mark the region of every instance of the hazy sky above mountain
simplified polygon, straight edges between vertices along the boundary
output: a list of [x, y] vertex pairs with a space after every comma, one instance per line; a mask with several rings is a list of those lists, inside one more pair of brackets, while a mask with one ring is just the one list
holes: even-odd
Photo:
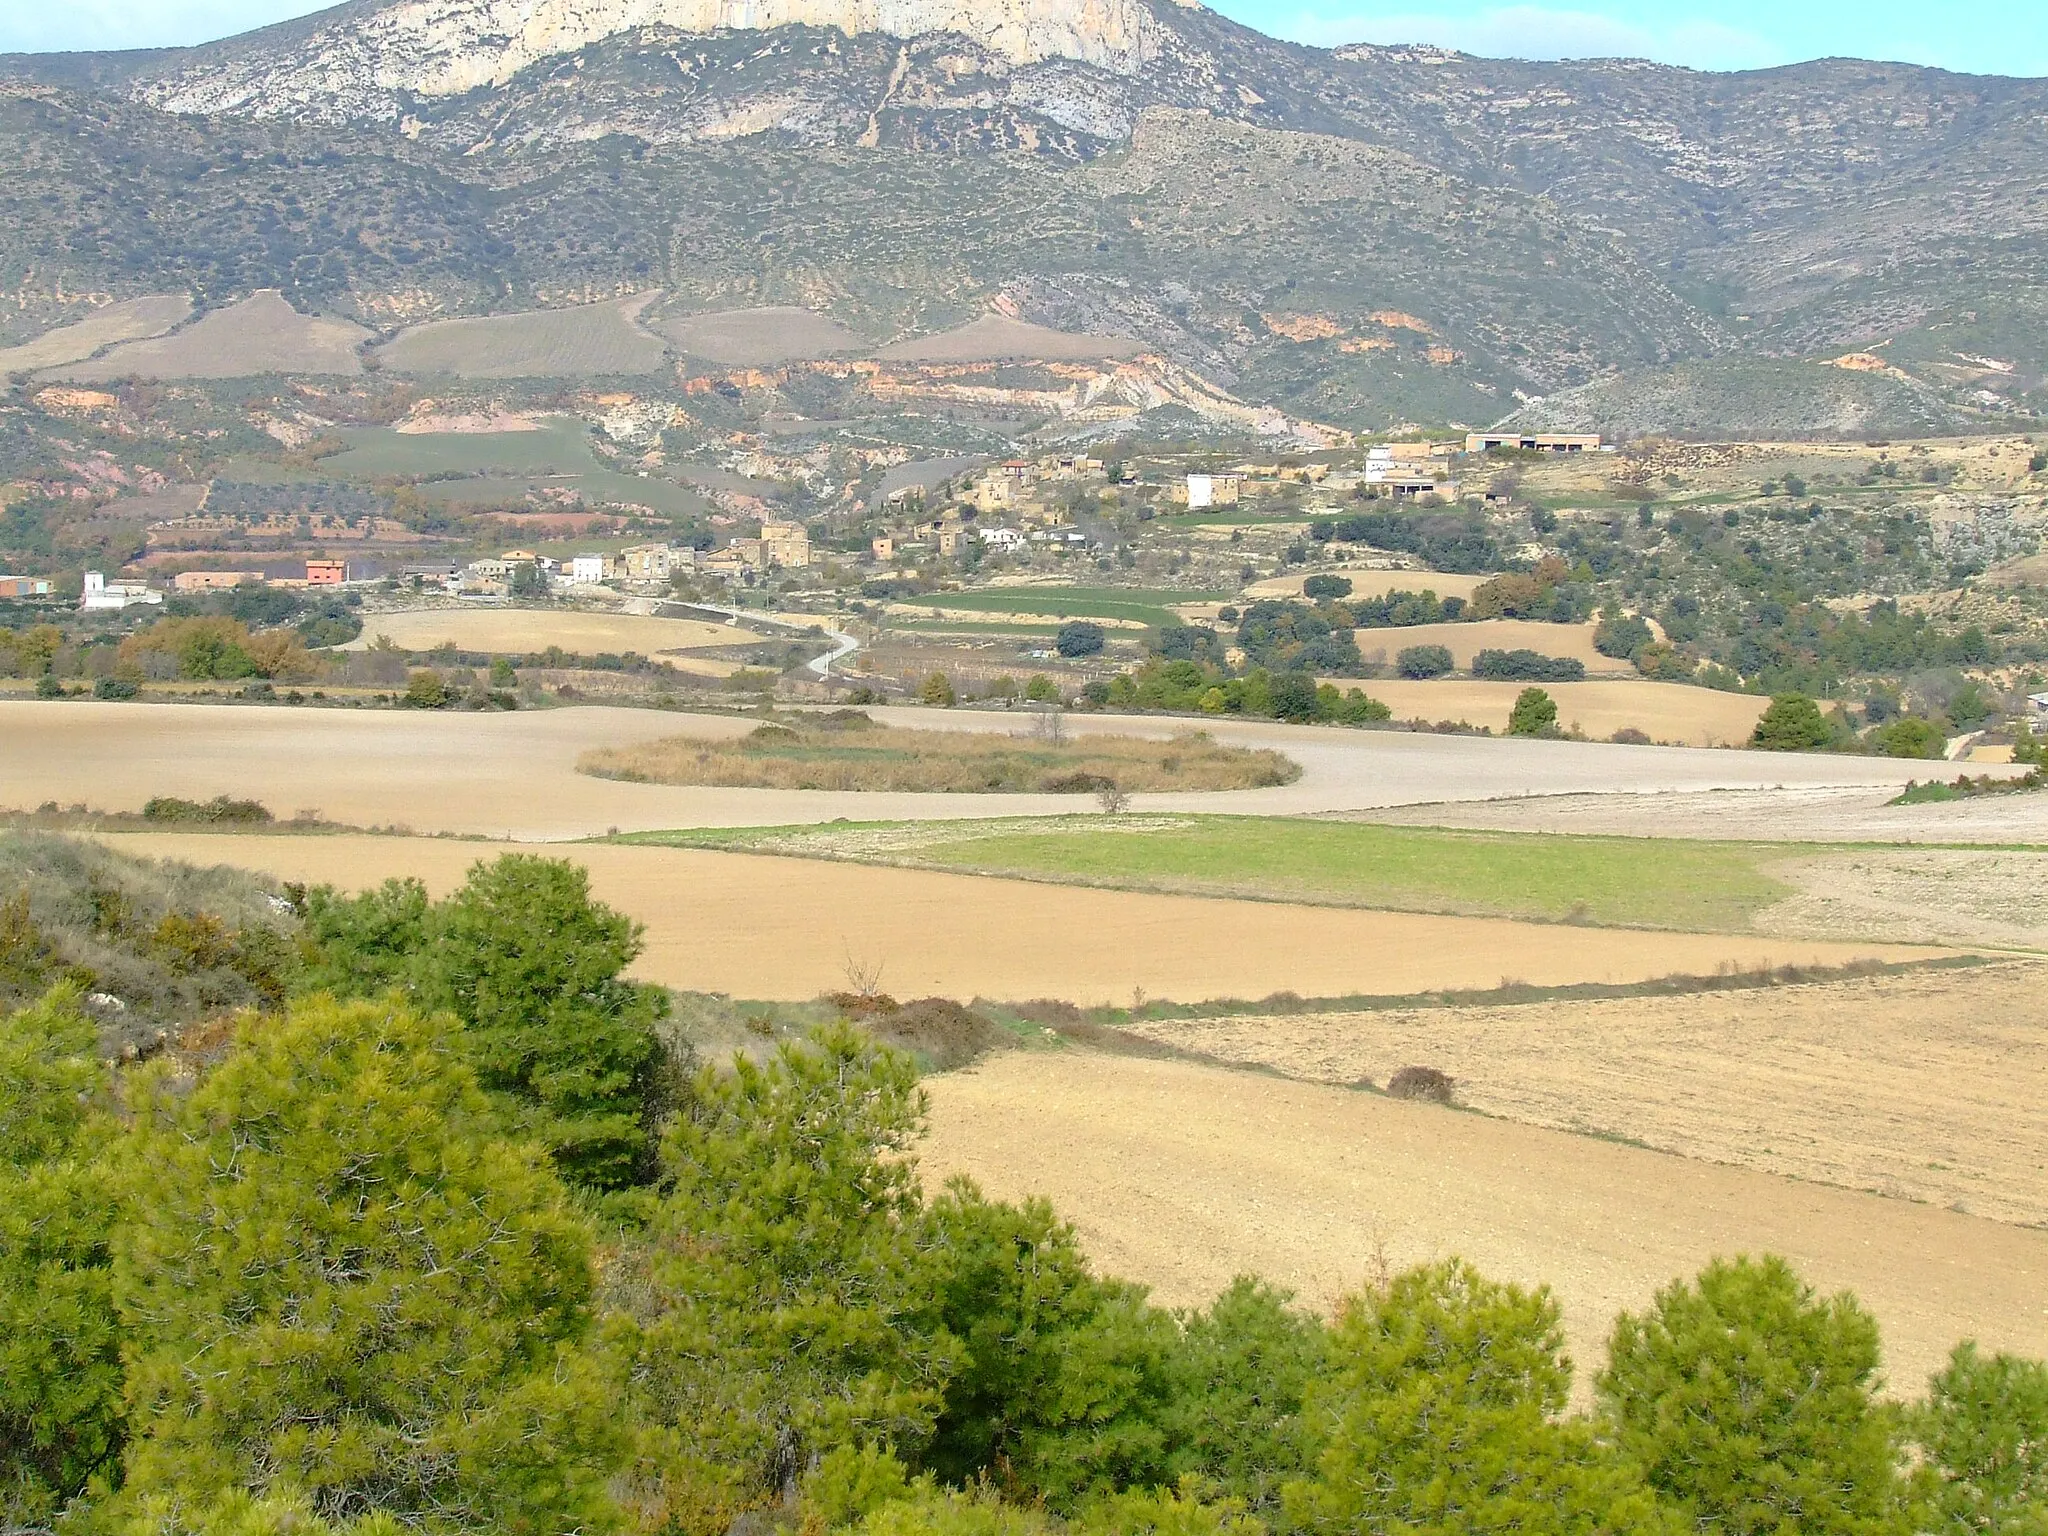
[[[1625, 55], [1712, 69], [1759, 67], [1833, 54], [1895, 59], [1973, 72], [2048, 75], [2048, 29], [2039, 24], [2039, 0], [1954, 0], [1938, 6], [1922, 0], [1581, 0], [1569, 5], [1500, 5], [1468, 0], [1211, 0], [1218, 10], [1275, 35], [1326, 45], [1348, 42], [1428, 42], [1485, 55], [1543, 58]], [[205, 41], [323, 8], [321, 0], [0, 0], [0, 52], [162, 46]]]

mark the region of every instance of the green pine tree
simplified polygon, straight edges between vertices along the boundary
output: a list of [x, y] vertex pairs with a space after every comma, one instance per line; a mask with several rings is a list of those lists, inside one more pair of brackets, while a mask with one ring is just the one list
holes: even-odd
[[1179, 1465], [1261, 1513], [1277, 1508], [1284, 1483], [1310, 1475], [1318, 1446], [1304, 1410], [1308, 1393], [1328, 1374], [1333, 1361], [1329, 1330], [1318, 1317], [1293, 1308], [1291, 1295], [1249, 1277], [1240, 1277], [1205, 1310], [1184, 1315], [1173, 1410], [1167, 1431]]
[[521, 1106], [523, 1123], [550, 1148], [564, 1177], [580, 1187], [611, 1191], [653, 1178], [657, 1123], [666, 1105], [665, 1056], [655, 1025], [668, 1011], [665, 991], [623, 980], [622, 973], [643, 948], [640, 925], [590, 898], [587, 872], [580, 865], [528, 855], [508, 855], [473, 868], [464, 886], [435, 910], [413, 968], [415, 995], [428, 1007], [449, 1009], [464, 1025], [463, 1046], [483, 1086]]
[[601, 1482], [610, 1457], [609, 1393], [581, 1353], [592, 1287], [590, 1238], [540, 1151], [493, 1135], [496, 1118], [455, 1050], [449, 1025], [393, 1004], [310, 1002], [282, 1020], [247, 1023], [229, 1057], [186, 1096], [167, 1074], [146, 1074], [133, 1095], [139, 1124], [122, 1160], [126, 1219], [115, 1236], [116, 1296], [126, 1330], [133, 1435], [116, 1519], [131, 1531], [160, 1530], [166, 1508], [190, 1522], [236, 1491], [305, 1506], [335, 1524], [378, 1511], [423, 1532], [501, 1532], [529, 1536], [609, 1529], [614, 1517]]
[[1142, 1287], [1093, 1275], [1073, 1230], [1042, 1199], [1015, 1206], [988, 1200], [967, 1180], [955, 1179], [929, 1214], [940, 1318], [965, 1354], [949, 1387], [928, 1462], [941, 1477], [959, 1481], [993, 1476], [1008, 1492], [1067, 1510], [1115, 1489], [1169, 1479], [1176, 1457], [1169, 1430], [1177, 1381], [1178, 1331], [1170, 1314], [1147, 1304]]
[[735, 1513], [792, 1495], [817, 1458], [852, 1448], [917, 1450], [928, 1435], [957, 1350], [935, 1321], [912, 1146], [924, 1123], [925, 1099], [911, 1061], [843, 1023], [782, 1046], [763, 1064], [740, 1058], [725, 1072], [706, 1070], [664, 1140], [663, 1161], [671, 1189], [652, 1223], [647, 1247], [614, 1282], [634, 1305], [619, 1346], [630, 1353], [647, 1431], [641, 1453], [641, 1501], [651, 1521], [690, 1531], [723, 1531]]
[[1384, 1292], [1352, 1299], [1335, 1326], [1335, 1376], [1311, 1393], [1311, 1411], [1322, 1419], [1326, 1437], [1315, 1477], [1288, 1485], [1285, 1508], [1297, 1527], [1326, 1532], [1512, 1533], [1516, 1536], [1647, 1536], [1671, 1527], [1635, 1471], [1582, 1420], [1561, 1421], [1571, 1380], [1556, 1305], [1545, 1288], [1532, 1292], [1488, 1281], [1462, 1261], [1452, 1260], [1397, 1276]]
[[1900, 1484], [1892, 1418], [1878, 1402], [1879, 1343], [1876, 1323], [1849, 1294], [1819, 1299], [1781, 1258], [1715, 1260], [1694, 1283], [1677, 1282], [1660, 1292], [1648, 1314], [1620, 1316], [1597, 1391], [1622, 1447], [1643, 1469], [1652, 1487], [1683, 1511], [1693, 1529], [1716, 1536], [1888, 1536], [1900, 1528]]
[[1788, 694], [1774, 697], [1754, 728], [1750, 744], [1755, 749], [1789, 752], [1817, 750], [1830, 744], [1833, 734], [1814, 700], [1804, 695]]
[[1544, 689], [1531, 687], [1521, 691], [1512, 707], [1508, 729], [1511, 736], [1544, 737], [1556, 735], [1558, 728], [1558, 708], [1552, 696]]
[[448, 1010], [465, 1026], [459, 1041], [482, 1083], [518, 1127], [547, 1144], [564, 1178], [583, 1190], [614, 1191], [653, 1181], [658, 1125], [673, 1104], [676, 1082], [656, 1026], [668, 1009], [666, 992], [622, 979], [643, 945], [639, 925], [590, 897], [587, 872], [571, 862], [508, 854], [472, 868], [463, 887], [437, 906], [417, 880], [393, 881], [351, 899], [324, 888], [310, 892], [305, 903], [308, 962], [299, 982], [302, 993], [368, 998], [396, 989], [423, 1008]]
[[116, 1213], [112, 1184], [93, 1149], [112, 1135], [96, 1029], [77, 1007], [76, 993], [59, 990], [34, 1007], [0, 1018], [0, 1529], [41, 1526], [96, 1475], [112, 1472], [123, 1437], [123, 1380], [109, 1245]]
[[1973, 1342], [1958, 1344], [1946, 1366], [1931, 1379], [1928, 1399], [1911, 1416], [1912, 1436], [1924, 1456], [1914, 1482], [1920, 1530], [1944, 1536], [2048, 1536], [2048, 1364], [2004, 1354], [1982, 1355]]

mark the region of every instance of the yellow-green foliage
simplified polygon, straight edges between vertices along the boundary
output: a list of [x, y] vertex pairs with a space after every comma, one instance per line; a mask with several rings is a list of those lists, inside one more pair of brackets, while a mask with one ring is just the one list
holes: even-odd
[[121, 1442], [123, 1381], [106, 1249], [115, 1214], [111, 1184], [95, 1153], [111, 1130], [94, 1026], [78, 1009], [76, 993], [59, 989], [34, 1007], [0, 1018], [0, 1528], [40, 1526], [90, 1479], [110, 1471]]
[[859, 730], [772, 725], [734, 742], [682, 737], [586, 753], [577, 765], [583, 773], [632, 782], [888, 792], [1091, 793], [1110, 782], [1129, 792], [1237, 790], [1292, 783], [1300, 768], [1278, 752], [1223, 746], [1201, 732], [1184, 733], [1167, 742], [1089, 735], [1058, 744], [1034, 734], [954, 733], [871, 727]]
[[132, 1439], [117, 1513], [142, 1519], [156, 1498], [198, 1508], [239, 1491], [306, 1499], [321, 1518], [340, 1519], [375, 1506], [423, 1532], [602, 1530], [610, 1519], [602, 1485], [610, 1392], [577, 1348], [586, 1326], [592, 1281], [589, 1236], [538, 1149], [497, 1138], [487, 1101], [451, 1047], [452, 1020], [425, 1018], [398, 1005], [309, 1000], [282, 1021], [250, 1021], [227, 1060], [187, 1095], [166, 1072], [148, 1072], [134, 1087], [137, 1128], [119, 1163], [131, 1198], [115, 1240], [116, 1296], [125, 1333]]
[[38, 625], [19, 632], [0, 627], [0, 676], [37, 677], [47, 672], [56, 653], [63, 643], [63, 633], [52, 625]]
[[120, 662], [146, 671], [152, 662], [161, 667], [174, 667], [176, 675], [191, 680], [229, 680], [251, 677], [293, 682], [309, 681], [319, 675], [320, 665], [306, 650], [303, 639], [291, 629], [252, 632], [238, 620], [217, 616], [163, 619], [121, 642]]

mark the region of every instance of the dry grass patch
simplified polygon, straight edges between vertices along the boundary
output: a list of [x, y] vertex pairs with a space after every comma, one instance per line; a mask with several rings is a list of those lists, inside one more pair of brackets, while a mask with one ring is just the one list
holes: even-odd
[[734, 366], [763, 367], [794, 360], [820, 359], [859, 350], [861, 338], [837, 320], [803, 308], [782, 306], [678, 316], [663, 321], [657, 327], [684, 355]]
[[1144, 343], [1125, 337], [1063, 332], [989, 313], [946, 333], [902, 341], [881, 350], [877, 355], [882, 361], [922, 363], [967, 363], [1013, 361], [1090, 362], [1132, 357], [1144, 352]]
[[849, 712], [788, 725], [765, 724], [737, 742], [678, 737], [632, 746], [591, 750], [580, 757], [578, 770], [593, 776], [639, 783], [780, 789], [928, 793], [1066, 793], [1208, 791], [1264, 788], [1291, 783], [1301, 768], [1279, 752], [1223, 746], [1204, 733], [1181, 734], [1166, 742], [1095, 736], [1061, 743], [1044, 734], [1005, 736], [922, 731], [881, 726], [863, 714]]

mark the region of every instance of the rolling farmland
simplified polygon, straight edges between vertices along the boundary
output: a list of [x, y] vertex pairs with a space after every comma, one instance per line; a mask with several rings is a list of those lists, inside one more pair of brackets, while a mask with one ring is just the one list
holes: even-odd
[[51, 331], [22, 345], [0, 350], [0, 377], [81, 362], [92, 357], [102, 349], [120, 343], [160, 336], [186, 321], [192, 313], [192, 301], [184, 295], [157, 295], [114, 303], [75, 323]]
[[[1618, 930], [1069, 888], [973, 876], [657, 847], [570, 845], [557, 851], [590, 869], [596, 895], [647, 924], [648, 947], [637, 974], [673, 987], [757, 998], [801, 1000], [844, 989], [849, 959], [883, 967], [886, 987], [900, 996], [1056, 997], [1086, 1004], [1129, 1003], [1135, 994], [1181, 1001], [1261, 997], [1284, 991], [1327, 997], [1493, 989], [1506, 980], [1544, 987], [1587, 982], [1615, 984], [1779, 966], [1841, 966], [1865, 960], [1912, 960], [1939, 952], [1914, 946]], [[453, 888], [471, 864], [500, 850], [489, 845], [404, 837], [171, 834], [116, 835], [117, 847], [207, 864], [230, 863], [281, 878], [359, 888], [414, 874], [438, 892]], [[802, 912], [802, 922], [763, 923], [766, 911]]]
[[50, 376], [78, 382], [103, 382], [130, 377], [165, 379], [234, 379], [266, 374], [355, 375], [362, 373], [361, 348], [372, 334], [354, 323], [299, 314], [277, 291], [264, 291], [229, 307], [213, 311], [179, 332], [154, 339], [125, 342], [93, 360], [54, 370]]
[[1883, 1325], [1888, 1380], [1899, 1394], [1913, 1394], [1960, 1337], [2037, 1356], [2047, 1353], [2048, 1233], [1916, 1204], [1338, 1088], [1192, 1064], [1074, 1052], [1012, 1052], [933, 1083], [933, 1133], [920, 1158], [928, 1184], [965, 1172], [998, 1197], [1048, 1196], [1075, 1225], [1100, 1268], [1148, 1283], [1165, 1304], [1203, 1304], [1240, 1273], [1255, 1272], [1322, 1308], [1386, 1271], [1458, 1254], [1491, 1275], [1557, 1291], [1583, 1398], [1615, 1312], [1646, 1307], [1655, 1290], [1719, 1254], [1780, 1252], [1824, 1292], [1852, 1286]]
[[765, 367], [791, 361], [814, 360], [857, 352], [862, 344], [858, 335], [838, 321], [806, 309], [784, 306], [677, 316], [663, 319], [654, 326], [684, 356], [736, 366]]
[[667, 352], [662, 340], [639, 326], [638, 315], [656, 296], [651, 294], [627, 300], [482, 318], [439, 321], [413, 327], [376, 351], [387, 368], [413, 374], [447, 374], [462, 378], [497, 379], [638, 375], [661, 368]]

